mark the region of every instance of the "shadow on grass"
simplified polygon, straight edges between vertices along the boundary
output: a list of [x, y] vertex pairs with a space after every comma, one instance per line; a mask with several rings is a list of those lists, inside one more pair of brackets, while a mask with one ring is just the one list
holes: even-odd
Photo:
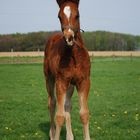
[[[45, 123], [40, 123], [39, 126], [40, 130], [44, 133], [45, 133], [46, 137], [46, 140], [50, 140], [49, 137], [50, 123], [48, 122], [43, 122]], [[66, 138], [66, 131], [65, 127], [62, 127], [62, 128], [60, 136], [61, 138], [59, 139], [65, 140]]]

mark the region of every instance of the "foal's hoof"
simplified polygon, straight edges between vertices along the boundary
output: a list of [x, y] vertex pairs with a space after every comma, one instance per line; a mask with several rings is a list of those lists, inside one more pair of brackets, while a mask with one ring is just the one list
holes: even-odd
[[66, 138], [66, 140], [74, 140], [74, 139], [73, 135], [67, 135]]
[[55, 130], [50, 130], [49, 134], [50, 138], [50, 140], [54, 140], [55, 134]]

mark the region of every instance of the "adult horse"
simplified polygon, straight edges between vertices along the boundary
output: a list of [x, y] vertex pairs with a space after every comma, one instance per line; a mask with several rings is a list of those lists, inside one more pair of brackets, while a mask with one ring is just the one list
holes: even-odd
[[[80, 115], [81, 121], [83, 125], [84, 135], [84, 140], [90, 140], [89, 131], [89, 118], [88, 101], [88, 97], [90, 85], [90, 59], [87, 51], [84, 45], [81, 35], [80, 30], [79, 13], [78, 8], [79, 4], [79, 0], [57, 0], [60, 10], [58, 15], [61, 25], [62, 32], [52, 35], [47, 42], [45, 50], [44, 66], [44, 70], [46, 81], [46, 86], [48, 93], [48, 105], [50, 113], [50, 140], [59, 140], [61, 128], [66, 119], [67, 140], [72, 140], [74, 139], [71, 127], [71, 118], [70, 114], [71, 108], [71, 99], [74, 89], [75, 85], [78, 92], [80, 107]], [[55, 116], [55, 112], [56, 104], [57, 102], [57, 106], [56, 117]], [[54, 117], [56, 118], [54, 122]]]

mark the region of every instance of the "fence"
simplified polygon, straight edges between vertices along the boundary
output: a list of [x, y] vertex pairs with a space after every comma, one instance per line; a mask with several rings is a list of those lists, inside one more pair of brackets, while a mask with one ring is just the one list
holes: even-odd
[[[107, 57], [116, 56], [120, 57], [118, 56], [123, 57], [125, 56], [130, 57], [128, 56], [136, 57], [140, 57], [140, 51], [89, 51], [89, 55], [91, 56], [100, 57]], [[44, 52], [38, 51], [36, 52], [0, 52], [0, 57], [33, 57], [44, 56]]]
[[[43, 61], [44, 52], [37, 51], [39, 52], [0, 52], [0, 64], [4, 64], [11, 63], [9, 64], [25, 63], [42, 63]], [[91, 58], [91, 62], [93, 62], [94, 57], [111, 57], [113, 61], [114, 60], [119, 57], [128, 57], [132, 60], [135, 57], [140, 57], [140, 51], [97, 51], [93, 52], [89, 51], [89, 54]]]

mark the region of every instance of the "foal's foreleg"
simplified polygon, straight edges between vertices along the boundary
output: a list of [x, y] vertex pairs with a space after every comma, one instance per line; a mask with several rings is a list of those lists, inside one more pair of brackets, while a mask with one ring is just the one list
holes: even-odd
[[89, 129], [89, 116], [88, 101], [88, 96], [89, 92], [90, 82], [89, 80], [84, 80], [78, 87], [78, 91], [80, 106], [80, 117], [83, 125], [84, 137], [85, 140], [90, 140]]
[[71, 102], [71, 98], [73, 94], [74, 90], [74, 86], [72, 85], [70, 85], [68, 89], [66, 94], [65, 107], [65, 112], [66, 126], [67, 133], [66, 138], [68, 140], [74, 140], [74, 139], [71, 127], [71, 117], [70, 112], [72, 107]]
[[65, 115], [65, 110], [64, 108], [66, 95], [66, 91], [67, 87], [66, 88], [66, 83], [62, 81], [60, 79], [56, 81], [56, 90], [57, 104], [56, 120], [56, 127], [55, 140], [59, 140], [60, 134], [61, 129], [64, 123]]

